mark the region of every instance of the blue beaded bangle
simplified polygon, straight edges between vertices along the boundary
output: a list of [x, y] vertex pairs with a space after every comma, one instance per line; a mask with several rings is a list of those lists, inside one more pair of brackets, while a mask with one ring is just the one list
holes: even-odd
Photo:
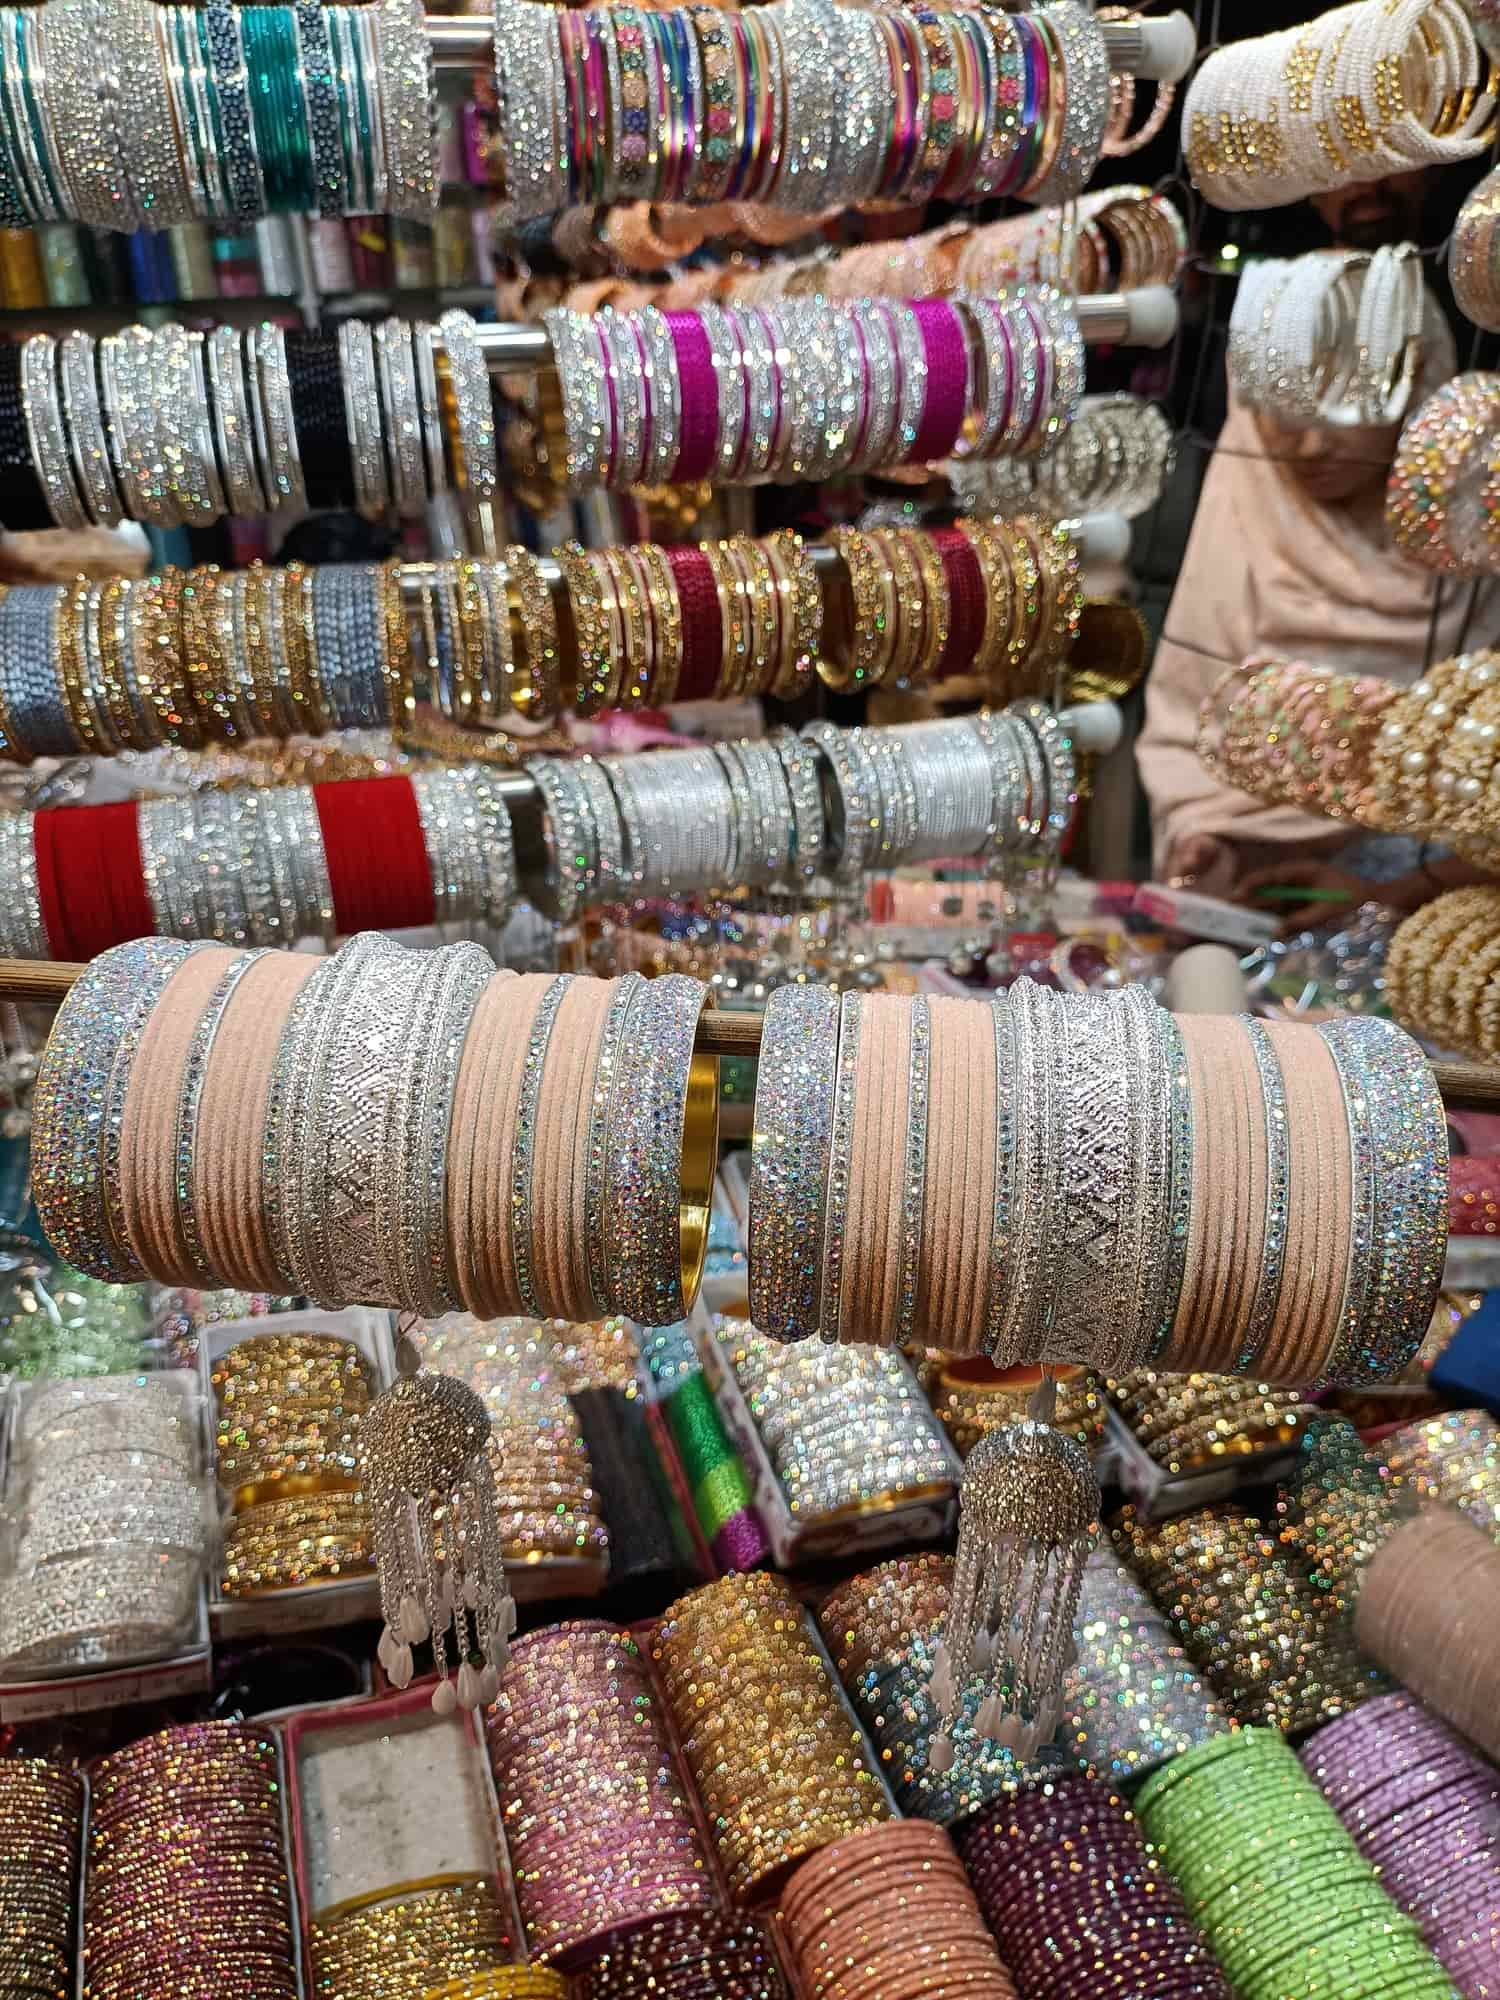
[[302, 88], [305, 96], [318, 213], [325, 218], [342, 216], [344, 205], [344, 169], [338, 97], [334, 79], [331, 43], [322, 0], [297, 0], [293, 12]]
[[0, 676], [9, 710], [21, 743], [34, 755], [63, 756], [77, 754], [82, 746], [70, 718], [57, 671], [57, 619], [63, 590], [55, 585], [13, 586], [0, 602]]
[[230, 194], [232, 219], [245, 225], [266, 212], [266, 191], [254, 133], [247, 82], [247, 68], [240, 27], [240, 10], [228, 0], [206, 0], [202, 20], [222, 147], [221, 162]]

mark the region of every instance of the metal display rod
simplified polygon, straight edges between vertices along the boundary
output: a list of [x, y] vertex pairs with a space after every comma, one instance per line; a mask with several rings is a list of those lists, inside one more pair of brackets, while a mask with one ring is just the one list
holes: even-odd
[[[1136, 19], [1101, 24], [1112, 71], [1151, 80], [1178, 82], [1188, 73], [1196, 54], [1196, 31], [1190, 17], [1179, 11], [1160, 18]], [[440, 70], [467, 70], [491, 57], [492, 45], [491, 22], [484, 16], [428, 16], [426, 20], [427, 34], [433, 46], [435, 66]]]
[[[0, 958], [0, 1001], [12, 1003], [59, 1003], [86, 968], [78, 963]], [[1432, 1062], [1431, 1068], [1446, 1107], [1458, 1110], [1490, 1110], [1500, 1107], [1500, 1071], [1465, 1062]], [[700, 1053], [753, 1060], [759, 1052], [762, 1024], [760, 1015], [715, 1009], [701, 1016], [694, 1046]]]

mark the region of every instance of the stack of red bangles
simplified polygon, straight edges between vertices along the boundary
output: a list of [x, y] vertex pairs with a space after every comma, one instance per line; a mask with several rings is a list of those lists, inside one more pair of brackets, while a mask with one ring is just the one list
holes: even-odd
[[1161, 1866], [1124, 1799], [1102, 1780], [1070, 1773], [1033, 1780], [1013, 1800], [996, 1805], [962, 1831], [957, 1840], [981, 1909], [1025, 2000], [1075, 2000], [1085, 1992], [1094, 2000], [1232, 2000], [1229, 1987], [1171, 1878]]
[[1372, 751], [1386, 711], [1401, 690], [1375, 677], [1342, 674], [1305, 662], [1254, 656], [1222, 677], [1202, 706], [1196, 748], [1201, 762], [1219, 779], [1264, 800], [1339, 819], [1372, 823], [1369, 789]]
[[538, 1630], [515, 1642], [495, 1706], [486, 1715], [487, 1736], [527, 1947], [533, 1957], [564, 1966], [587, 1962], [593, 1950], [670, 1911], [711, 1909], [715, 1896], [712, 1872], [647, 1667], [632, 1635], [602, 1622], [578, 1621]]
[[581, 315], [559, 307], [544, 315], [561, 383], [568, 479], [575, 491], [652, 484], [809, 482], [906, 463], [1028, 455], [1046, 449], [1070, 427], [1083, 392], [1084, 358], [1078, 323], [1056, 290], [1020, 287], [1005, 297], [831, 302], [810, 298], [757, 306]]
[[703, 1909], [661, 1918], [604, 1951], [574, 1981], [575, 2000], [789, 2000], [788, 1988], [768, 1932], [756, 1921]]
[[1301, 1748], [1301, 1760], [1397, 1904], [1420, 1923], [1424, 1937], [1463, 1995], [1479, 2000], [1494, 1991], [1500, 1963], [1500, 1777], [1480, 1755], [1409, 1694], [1396, 1691], [1322, 1728]]
[[214, 1722], [180, 1725], [136, 1742], [102, 1759], [92, 1770], [83, 1929], [86, 1988], [93, 2000], [139, 2000], [148, 1993], [178, 2000], [296, 2000], [300, 1990], [284, 1834], [279, 1756], [274, 1740], [250, 1725]]
[[1016, 2000], [1016, 1987], [1000, 1958], [950, 1838], [942, 1829], [921, 1821], [901, 1821], [851, 1834], [804, 1863], [782, 1892], [780, 1914], [795, 1962], [812, 2000], [958, 2000]]

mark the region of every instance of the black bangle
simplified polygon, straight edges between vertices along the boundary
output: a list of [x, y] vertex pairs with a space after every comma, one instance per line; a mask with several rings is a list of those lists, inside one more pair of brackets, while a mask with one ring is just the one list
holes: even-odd
[[351, 508], [355, 500], [353, 467], [336, 340], [330, 336], [292, 330], [285, 337], [291, 400], [309, 508], [319, 510]]
[[0, 519], [6, 529], [18, 532], [55, 527], [32, 455], [23, 410], [21, 382], [21, 346], [8, 341], [0, 346]]

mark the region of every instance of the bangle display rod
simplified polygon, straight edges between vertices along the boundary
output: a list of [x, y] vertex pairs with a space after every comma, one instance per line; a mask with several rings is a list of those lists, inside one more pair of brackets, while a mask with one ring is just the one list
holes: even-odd
[[[1112, 71], [1151, 80], [1177, 82], [1186, 76], [1196, 56], [1196, 32], [1189, 16], [1180, 11], [1158, 19], [1131, 19], [1101, 24]], [[491, 25], [487, 16], [428, 16], [425, 28], [433, 49], [434, 66], [439, 70], [466, 70], [490, 58], [492, 42]]]
[[[0, 1003], [60, 1003], [85, 968], [82, 964], [52, 961], [34, 961], [0, 958]], [[760, 1015], [715, 1009], [700, 1017], [695, 1037], [695, 1050], [701, 1054], [754, 1060], [759, 1052], [762, 1028]], [[1431, 1068], [1445, 1105], [1451, 1110], [1492, 1110], [1500, 1108], [1500, 1071], [1465, 1062], [1431, 1062]]]

